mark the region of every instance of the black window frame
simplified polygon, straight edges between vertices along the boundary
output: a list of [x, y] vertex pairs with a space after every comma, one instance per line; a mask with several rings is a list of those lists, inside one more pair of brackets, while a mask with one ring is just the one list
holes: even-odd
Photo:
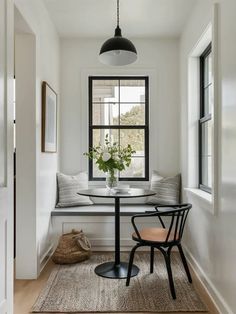
[[[202, 183], [203, 177], [202, 172], [203, 174], [202, 154], [203, 140], [204, 142], [202, 131], [202, 125], [207, 122], [211, 120], [212, 120], [212, 114], [210, 113], [205, 114], [205, 105], [204, 92], [205, 88], [206, 88], [204, 84], [205, 78], [205, 60], [212, 52], [212, 44], [210, 43], [201, 55], [200, 58], [200, 107], [199, 128], [199, 188], [204, 191], [211, 194], [212, 192], [212, 188]], [[211, 82], [212, 86], [213, 82]]]
[[[96, 129], [144, 129], [144, 146], [145, 158], [144, 156], [145, 162], [144, 177], [119, 177], [119, 181], [149, 181], [149, 77], [147, 76], [89, 76], [88, 80], [89, 88], [88, 93], [89, 91], [89, 144], [89, 148], [93, 147], [93, 130]], [[117, 125], [113, 126], [105, 125], [92, 125], [93, 109], [93, 80], [141, 80], [145, 80], [145, 125], [137, 125], [133, 126], [129, 125]], [[93, 161], [89, 159], [89, 181], [104, 181], [105, 177], [101, 177], [101, 178], [93, 176]], [[119, 102], [120, 105], [120, 99]]]

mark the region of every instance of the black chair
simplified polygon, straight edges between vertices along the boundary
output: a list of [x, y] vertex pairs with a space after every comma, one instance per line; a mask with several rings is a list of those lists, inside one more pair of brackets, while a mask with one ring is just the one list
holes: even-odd
[[[192, 283], [192, 279], [184, 253], [181, 245], [181, 241], [184, 229], [185, 224], [189, 211], [193, 205], [190, 204], [183, 204], [179, 205], [161, 205], [155, 207], [156, 211], [151, 212], [147, 212], [143, 214], [134, 215], [131, 219], [131, 221], [135, 231], [132, 236], [132, 239], [138, 243], [131, 249], [130, 256], [127, 277], [126, 286], [129, 286], [131, 274], [132, 267], [134, 256], [136, 249], [142, 246], [151, 246], [150, 257], [150, 273], [153, 273], [154, 255], [154, 248], [160, 250], [164, 257], [167, 269], [168, 276], [170, 289], [173, 299], [176, 299], [176, 296], [174, 284], [171, 267], [171, 251], [174, 246], [177, 246], [188, 278], [188, 282]], [[142, 218], [144, 217], [150, 217], [152, 218], [157, 217], [161, 224], [162, 228], [146, 228], [139, 230], [138, 229], [134, 221], [138, 218]], [[168, 222], [168, 228], [163, 220], [163, 216]]]

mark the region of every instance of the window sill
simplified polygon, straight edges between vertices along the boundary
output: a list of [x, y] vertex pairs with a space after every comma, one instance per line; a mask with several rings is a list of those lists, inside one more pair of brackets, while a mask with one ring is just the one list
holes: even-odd
[[[131, 186], [129, 187], [138, 188], [144, 188], [149, 189], [150, 187], [150, 182], [148, 181], [119, 181], [120, 184], [128, 184]], [[105, 187], [106, 184], [104, 179], [104, 181], [89, 181], [88, 183], [89, 187], [93, 188], [98, 187]]]
[[195, 188], [184, 188], [184, 190], [186, 193], [189, 200], [197, 205], [202, 208], [214, 214], [213, 198], [211, 194], [199, 189]]

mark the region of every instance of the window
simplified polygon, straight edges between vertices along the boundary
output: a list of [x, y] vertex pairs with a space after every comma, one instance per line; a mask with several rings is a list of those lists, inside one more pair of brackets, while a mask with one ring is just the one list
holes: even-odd
[[213, 104], [212, 65], [212, 56], [211, 43], [200, 57], [200, 108], [199, 131], [199, 188], [207, 192], [211, 193], [212, 185], [212, 120]]
[[[89, 77], [89, 148], [103, 143], [107, 133], [110, 141], [118, 142], [121, 146], [125, 146], [130, 143], [136, 152], [133, 156], [130, 167], [123, 171], [119, 174], [120, 180], [149, 180], [149, 153], [148, 142], [149, 138], [148, 115], [148, 77], [128, 77], [124, 76], [114, 77], [94, 77]], [[89, 164], [89, 180], [104, 180], [104, 173], [99, 170], [94, 162], [90, 159]]]

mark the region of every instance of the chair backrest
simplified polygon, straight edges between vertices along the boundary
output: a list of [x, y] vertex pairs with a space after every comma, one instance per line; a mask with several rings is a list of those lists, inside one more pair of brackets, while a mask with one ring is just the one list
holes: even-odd
[[[189, 211], [192, 207], [192, 205], [190, 204], [180, 204], [182, 205], [177, 205], [174, 207], [169, 208], [168, 206], [164, 207], [156, 207], [157, 213], [157, 215], [161, 223], [163, 228], [167, 229], [167, 233], [166, 238], [164, 243], [169, 244], [174, 242], [176, 243], [181, 241], [186, 221]], [[165, 224], [162, 218], [165, 217]]]

